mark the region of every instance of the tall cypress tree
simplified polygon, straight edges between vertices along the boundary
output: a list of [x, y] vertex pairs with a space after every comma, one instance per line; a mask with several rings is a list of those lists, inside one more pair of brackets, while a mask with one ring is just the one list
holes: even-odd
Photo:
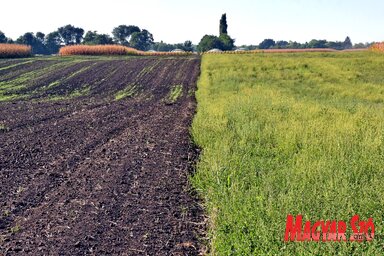
[[347, 49], [351, 49], [353, 46], [350, 38], [347, 36], [343, 44], [344, 48]]
[[228, 26], [227, 23], [227, 19], [226, 14], [223, 14], [220, 20], [220, 34], [218, 35], [228, 34], [227, 30]]

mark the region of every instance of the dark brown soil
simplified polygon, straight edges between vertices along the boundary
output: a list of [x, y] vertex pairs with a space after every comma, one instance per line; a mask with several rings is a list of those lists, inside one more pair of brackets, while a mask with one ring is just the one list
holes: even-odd
[[[202, 210], [188, 182], [188, 176], [193, 168], [196, 152], [190, 141], [189, 129], [195, 109], [194, 91], [199, 73], [200, 60], [196, 58], [138, 58], [134, 59], [86, 61], [30, 79], [19, 93], [28, 93], [30, 99], [0, 103], [0, 195], [0, 255], [197, 255], [203, 249], [199, 238], [204, 227]], [[66, 95], [85, 86], [89, 89], [87, 95], [50, 102], [50, 95]], [[166, 104], [165, 99], [174, 85], [183, 85], [183, 95], [173, 104]], [[113, 95], [130, 85], [136, 85], [135, 96], [116, 101]], [[58, 80], [56, 85], [48, 89], [46, 85]], [[35, 69], [21, 65], [25, 72]], [[42, 68], [46, 65], [40, 63], [36, 68]], [[20, 72], [11, 68], [8, 72]], [[11, 77], [9, 73], [2, 74]]]

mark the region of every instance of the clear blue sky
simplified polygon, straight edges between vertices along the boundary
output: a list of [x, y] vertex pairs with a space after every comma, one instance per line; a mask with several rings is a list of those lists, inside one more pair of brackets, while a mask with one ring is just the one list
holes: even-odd
[[79, 26], [87, 30], [96, 30], [102, 33], [110, 33], [114, 27], [121, 24], [132, 25], [137, 25], [150, 31], [154, 36], [155, 41], [161, 40], [171, 43], [176, 43], [191, 39], [196, 45], [204, 34], [218, 34], [219, 20], [222, 13], [227, 13], [230, 36], [236, 39], [236, 44], [257, 44], [267, 37], [277, 40], [291, 40], [303, 42], [313, 39], [344, 40], [346, 36], [350, 36], [353, 42], [384, 41], [384, 0], [237, 0], [216, 0], [212, 1], [206, 0], [185, 1], [181, 0], [137, 0], [133, 1], [125, 0], [71, 0], [59, 1], [25, 0], [11, 1], [1, 1], [0, 29], [9, 37], [15, 39], [25, 32], [35, 32], [40, 31], [47, 33], [54, 31], [59, 27], [68, 24]]

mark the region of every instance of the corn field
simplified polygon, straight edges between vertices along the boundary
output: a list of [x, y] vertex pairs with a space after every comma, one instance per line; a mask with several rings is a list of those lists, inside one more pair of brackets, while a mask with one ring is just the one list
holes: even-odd
[[136, 53], [136, 50], [132, 48], [127, 47], [118, 45], [91, 45], [93, 46], [87, 45], [73, 45], [71, 46], [66, 46], [61, 48], [59, 54], [64, 56], [69, 55], [127, 55], [132, 54], [132, 55]]
[[73, 45], [71, 46], [66, 46], [61, 48], [59, 54], [63, 56], [72, 55], [128, 55], [151, 56], [165, 56], [186, 55], [190, 55], [193, 53], [187, 52], [148, 52], [137, 50], [133, 48], [128, 47], [119, 45], [91, 45], [93, 46], [87, 45]]
[[26, 57], [31, 56], [31, 46], [16, 44], [0, 44], [0, 58], [9, 58]]
[[373, 45], [372, 45], [370, 49], [373, 51], [378, 52], [384, 52], [384, 42], [380, 42], [382, 43], [376, 43]]

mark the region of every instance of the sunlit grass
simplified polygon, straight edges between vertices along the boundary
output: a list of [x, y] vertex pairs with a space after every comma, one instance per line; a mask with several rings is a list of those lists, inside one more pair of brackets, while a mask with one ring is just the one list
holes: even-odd
[[346, 255], [357, 254], [378, 255], [383, 249], [384, 241], [377, 239], [370, 243], [283, 243], [287, 214], [303, 214], [306, 220], [343, 220], [348, 222], [353, 215], [359, 214], [363, 220], [373, 216], [376, 227], [376, 234], [383, 234], [384, 176], [384, 84], [384, 59], [381, 54], [365, 53], [301, 53], [297, 54], [223, 55], [204, 55], [202, 65], [202, 73], [197, 90], [198, 110], [192, 128], [194, 140], [203, 150], [193, 182], [205, 201], [210, 218], [210, 236], [213, 254], [222, 255]]

